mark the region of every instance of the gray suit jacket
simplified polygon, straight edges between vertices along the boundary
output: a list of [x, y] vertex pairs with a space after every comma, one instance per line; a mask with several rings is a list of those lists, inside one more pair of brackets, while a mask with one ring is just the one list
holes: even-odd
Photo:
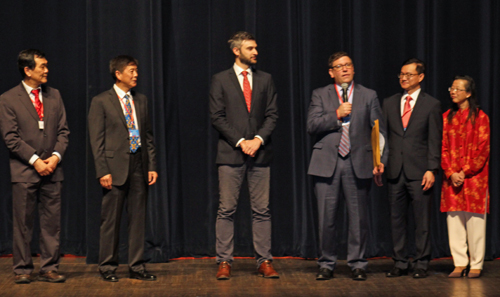
[[[129, 133], [126, 123], [124, 114], [115, 90], [113, 88], [100, 94], [93, 98], [91, 104], [88, 117], [90, 142], [94, 158], [97, 179], [108, 174], [112, 174], [112, 184], [116, 186], [122, 185], [127, 181], [129, 170], [129, 160], [130, 154]], [[139, 124], [139, 131], [141, 140], [142, 164], [145, 180], [147, 183], [148, 175], [148, 171], [156, 171], [156, 151], [148, 111], [146, 96], [132, 91], [133, 101], [135, 106], [137, 118], [136, 120]]]
[[386, 169], [388, 179], [394, 179], [398, 177], [403, 168], [406, 177], [412, 180], [422, 180], [424, 173], [428, 170], [432, 171], [440, 169], [442, 131], [443, 127], [442, 118], [441, 103], [436, 99], [422, 91], [421, 91], [413, 109], [406, 131], [404, 131], [401, 118], [401, 101], [402, 93], [398, 93], [384, 100], [383, 105], [383, 112], [388, 131], [389, 159]]
[[[339, 99], [333, 83], [325, 87], [319, 88], [313, 91], [312, 97], [308, 112], [307, 127], [308, 133], [316, 136], [316, 138], [309, 167], [308, 174], [323, 177], [331, 177], [335, 169], [338, 156], [338, 148], [342, 133], [342, 124], [339, 125], [336, 111], [340, 105]], [[351, 119], [350, 123], [349, 132], [351, 147], [351, 158], [353, 165], [353, 169], [357, 178], [364, 179], [373, 177], [373, 159], [371, 141], [371, 131], [375, 120], [379, 120], [380, 133], [387, 139], [385, 127], [379, 102], [376, 92], [361, 85], [354, 83]], [[388, 149], [386, 144], [381, 160], [384, 165], [387, 163]]]
[[[39, 117], [33, 104], [22, 83], [6, 92], [0, 96], [0, 127], [3, 138], [10, 153], [11, 182], [25, 182], [36, 183], [42, 178], [29, 162], [30, 158], [36, 153], [41, 159], [45, 159], [51, 156], [54, 151], [57, 151], [63, 158], [68, 144], [68, 136], [70, 132], [66, 120], [66, 113], [62, 99], [58, 90], [46, 86], [42, 86], [42, 96], [44, 111], [44, 129], [40, 130], [38, 125]], [[63, 181], [63, 170], [59, 163], [56, 169], [50, 176], [51, 181]]]
[[263, 138], [264, 144], [257, 152], [255, 158], [255, 164], [261, 164], [265, 165], [271, 162], [273, 153], [271, 135], [275, 127], [278, 116], [277, 99], [277, 95], [273, 80], [270, 74], [255, 69], [252, 74], [253, 78], [251, 110], [249, 114], [247, 108], [242, 90], [233, 68], [221, 72], [213, 76], [210, 91], [210, 103], [209, 105], [212, 124], [219, 133], [218, 150], [216, 162], [218, 164], [242, 165], [249, 156], [242, 152], [241, 148], [237, 148], [236, 144], [241, 138], [252, 139], [257, 135]]

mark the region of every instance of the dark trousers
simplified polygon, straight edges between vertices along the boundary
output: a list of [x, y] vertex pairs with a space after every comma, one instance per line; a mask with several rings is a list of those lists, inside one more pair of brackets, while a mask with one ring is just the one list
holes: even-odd
[[250, 161], [240, 166], [218, 165], [220, 197], [216, 223], [216, 259], [217, 263], [225, 261], [232, 264], [234, 244], [233, 240], [234, 236], [234, 215], [236, 211], [241, 188], [243, 181], [246, 175], [249, 188], [251, 208], [252, 208], [252, 226], [255, 257], [258, 265], [267, 260], [272, 260], [271, 249], [271, 217], [269, 207], [270, 173], [270, 166], [255, 166]]
[[393, 245], [393, 259], [395, 262], [395, 266], [401, 269], [405, 269], [409, 268], [409, 254], [407, 244], [407, 234], [408, 214], [410, 203], [413, 208], [413, 216], [415, 220], [415, 237], [416, 253], [413, 259], [414, 267], [427, 270], [431, 254], [430, 237], [430, 225], [431, 203], [433, 188], [423, 192], [422, 180], [409, 180], [402, 170], [398, 178], [388, 181], [389, 198], [391, 210], [391, 225]]
[[350, 156], [349, 154], [346, 158], [338, 157], [337, 164], [333, 176], [328, 178], [314, 176], [315, 189], [318, 202], [318, 206], [320, 253], [318, 260], [318, 265], [322, 268], [334, 270], [337, 260], [337, 243], [335, 242], [336, 224], [336, 219], [339, 203], [342, 193], [345, 198], [346, 209], [347, 207], [349, 229], [348, 234], [348, 250], [347, 261], [349, 267], [353, 270], [359, 268], [366, 269], [367, 265], [367, 261], [365, 257], [365, 252], [367, 244], [368, 226], [369, 219], [367, 201], [371, 184], [371, 179], [359, 179], [355, 177]]
[[43, 177], [39, 183], [12, 183], [13, 205], [13, 269], [15, 274], [31, 274], [34, 269], [30, 246], [33, 231], [34, 219], [34, 211], [38, 201], [38, 207], [40, 223], [40, 272], [43, 273], [51, 271], [57, 271], [60, 263], [60, 244], [59, 240], [60, 236], [61, 216], [61, 194], [62, 182], [51, 182], [48, 177]]
[[129, 269], [136, 272], [141, 272], [145, 270], [144, 261], [144, 246], [145, 220], [147, 193], [147, 186], [142, 167], [141, 153], [139, 152], [130, 155], [130, 162], [128, 179], [124, 185], [120, 186], [112, 186], [111, 190], [103, 190], [100, 233], [99, 270], [103, 272], [116, 270], [119, 262], [119, 236], [121, 217], [124, 205], [128, 216], [128, 261]]

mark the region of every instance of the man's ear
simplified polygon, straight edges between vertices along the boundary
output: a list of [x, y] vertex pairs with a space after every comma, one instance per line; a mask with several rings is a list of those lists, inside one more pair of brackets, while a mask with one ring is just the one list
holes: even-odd
[[233, 53], [235, 56], [239, 56], [240, 54], [240, 49], [236, 47], [233, 48]]

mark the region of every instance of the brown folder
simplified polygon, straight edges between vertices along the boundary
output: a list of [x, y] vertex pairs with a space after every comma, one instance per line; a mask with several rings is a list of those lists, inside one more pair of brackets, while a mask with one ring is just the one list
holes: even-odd
[[372, 128], [371, 136], [371, 140], [373, 156], [373, 163], [374, 167], [378, 167], [381, 164], [380, 159], [380, 150], [379, 129], [379, 121], [378, 119], [374, 121], [374, 125]]

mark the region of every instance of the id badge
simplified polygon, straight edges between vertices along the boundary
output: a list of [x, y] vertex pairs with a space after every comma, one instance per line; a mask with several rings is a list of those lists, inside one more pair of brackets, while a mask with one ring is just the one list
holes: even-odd
[[129, 134], [130, 138], [135, 137], [139, 138], [137, 137], [141, 136], [139, 134], [139, 130], [137, 129], [129, 129]]
[[38, 125], [40, 130], [44, 130], [44, 121], [38, 121]]

